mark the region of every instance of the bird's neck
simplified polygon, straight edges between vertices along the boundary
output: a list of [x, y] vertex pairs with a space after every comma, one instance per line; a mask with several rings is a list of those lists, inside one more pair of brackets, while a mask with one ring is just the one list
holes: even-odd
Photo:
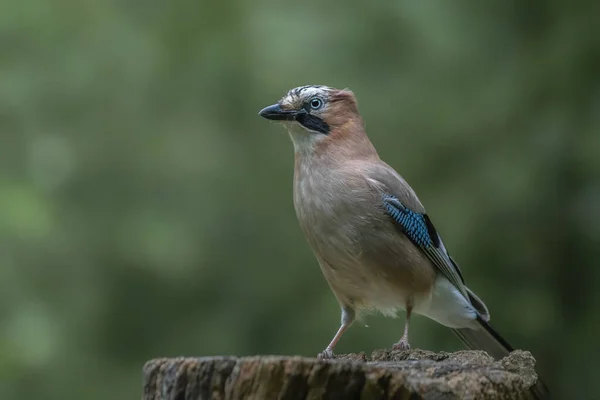
[[312, 168], [321, 166], [327, 168], [334, 168], [349, 161], [364, 160], [378, 160], [379, 157], [375, 148], [369, 139], [365, 131], [363, 123], [360, 119], [348, 120], [345, 124], [333, 128], [331, 132], [327, 135], [296, 131], [290, 131], [290, 135], [294, 144], [295, 152], [296, 166], [298, 167], [302, 165], [306, 168]]

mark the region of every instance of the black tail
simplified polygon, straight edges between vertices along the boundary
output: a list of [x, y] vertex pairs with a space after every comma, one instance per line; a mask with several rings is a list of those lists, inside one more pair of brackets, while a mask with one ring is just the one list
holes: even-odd
[[[502, 359], [514, 350], [487, 322], [480, 317], [477, 320], [481, 329], [477, 330], [469, 329], [453, 329], [453, 331], [468, 348], [485, 351], [496, 359]], [[549, 390], [539, 376], [536, 382], [530, 389], [536, 399], [551, 399]]]

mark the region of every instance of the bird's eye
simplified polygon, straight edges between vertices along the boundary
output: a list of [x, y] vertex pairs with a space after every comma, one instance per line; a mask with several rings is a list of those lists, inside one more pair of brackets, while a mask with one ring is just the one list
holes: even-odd
[[323, 106], [323, 102], [320, 98], [316, 97], [310, 100], [310, 106], [313, 110], [317, 110], [319, 109]]

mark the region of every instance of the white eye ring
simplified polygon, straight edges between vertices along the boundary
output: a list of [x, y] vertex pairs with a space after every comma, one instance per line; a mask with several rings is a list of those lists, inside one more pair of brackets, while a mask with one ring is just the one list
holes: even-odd
[[310, 100], [310, 105], [311, 109], [316, 110], [320, 109], [323, 105], [323, 100], [317, 97], [315, 97]]

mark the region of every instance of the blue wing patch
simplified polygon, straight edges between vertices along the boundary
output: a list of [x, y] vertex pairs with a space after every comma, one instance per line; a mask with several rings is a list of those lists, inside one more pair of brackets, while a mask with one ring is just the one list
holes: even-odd
[[388, 195], [384, 195], [383, 202], [385, 208], [388, 213], [393, 219], [397, 223], [402, 227], [405, 233], [414, 243], [423, 248], [429, 247], [434, 243], [430, 235], [426, 220], [424, 215], [413, 211], [404, 206], [396, 197]]

